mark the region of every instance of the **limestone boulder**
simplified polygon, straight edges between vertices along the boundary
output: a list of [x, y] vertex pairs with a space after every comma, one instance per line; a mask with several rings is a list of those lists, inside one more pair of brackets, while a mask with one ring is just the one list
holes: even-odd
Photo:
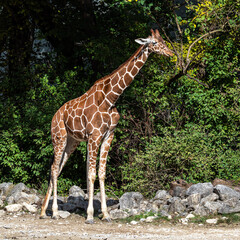
[[12, 204], [5, 206], [5, 210], [10, 213], [15, 213], [21, 211], [23, 207], [21, 204]]
[[213, 187], [212, 183], [208, 182], [206, 183], [202, 183], [194, 184], [187, 189], [186, 194], [188, 196], [192, 195], [193, 194], [197, 194], [197, 193], [201, 195], [201, 198], [203, 198], [213, 193]]
[[141, 193], [137, 192], [126, 192], [128, 193], [124, 193], [119, 200], [120, 205], [120, 209], [123, 210], [135, 209], [139, 209], [140, 207], [141, 202], [143, 199], [143, 195]]
[[114, 220], [117, 219], [122, 219], [126, 218], [130, 216], [130, 214], [123, 210], [119, 209], [115, 209], [113, 210], [112, 210], [109, 212], [110, 216], [110, 218]]
[[36, 206], [29, 204], [25, 202], [23, 204], [22, 202], [23, 210], [27, 211], [31, 213], [36, 213], [38, 210]]
[[9, 182], [7, 183], [1, 183], [0, 186], [0, 197], [2, 196], [6, 196], [10, 193], [14, 186], [14, 184]]
[[79, 187], [75, 185], [73, 186], [69, 189], [69, 196], [76, 197], [80, 197], [84, 199], [85, 199], [86, 195], [84, 191]]
[[240, 192], [236, 191], [233, 189], [229, 187], [224, 185], [219, 184], [214, 187], [214, 192], [219, 195], [220, 200], [224, 201], [228, 199], [235, 198], [240, 199]]

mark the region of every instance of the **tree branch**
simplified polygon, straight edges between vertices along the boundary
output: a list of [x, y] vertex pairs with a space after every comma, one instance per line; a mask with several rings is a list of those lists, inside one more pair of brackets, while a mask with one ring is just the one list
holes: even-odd
[[203, 35], [198, 38], [190, 45], [188, 50], [186, 60], [188, 66], [190, 61], [189, 57], [190, 53], [190, 52], [192, 48], [198, 41], [207, 36], [213, 34], [217, 32], [224, 32], [224, 30], [222, 29], [218, 29], [207, 33]]
[[186, 73], [189, 67], [189, 66], [196, 58], [202, 51], [199, 51], [195, 53], [191, 59], [192, 60], [187, 61], [186, 59], [186, 64], [183, 70], [184, 73]]
[[198, 79], [189, 75], [190, 74], [186, 74], [187, 77], [194, 80], [200, 84], [206, 87], [207, 88], [209, 88], [209, 86], [205, 83], [202, 82]]
[[180, 26], [178, 21], [176, 13], [174, 11], [174, 16], [177, 27], [179, 33], [180, 39], [181, 48], [179, 49], [181, 49], [180, 52], [180, 57], [179, 55], [180, 59], [180, 65], [182, 69], [186, 68], [184, 66], [185, 64], [183, 60], [183, 34]]

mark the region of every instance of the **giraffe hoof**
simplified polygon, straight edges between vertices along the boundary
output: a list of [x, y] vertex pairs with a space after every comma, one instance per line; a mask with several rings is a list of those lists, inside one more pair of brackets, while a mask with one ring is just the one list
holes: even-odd
[[47, 215], [42, 215], [38, 218], [41, 219], [46, 219], [47, 217]]
[[59, 216], [57, 215], [53, 216], [52, 215], [52, 219], [57, 220], [59, 219]]
[[87, 224], [94, 224], [94, 220], [92, 219], [88, 219], [84, 222]]
[[110, 223], [111, 222], [111, 218], [109, 217], [105, 217], [107, 218], [103, 218], [102, 221]]

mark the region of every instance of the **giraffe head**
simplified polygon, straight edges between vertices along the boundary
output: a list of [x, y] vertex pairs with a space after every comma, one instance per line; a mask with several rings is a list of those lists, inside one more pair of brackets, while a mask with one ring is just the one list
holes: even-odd
[[173, 56], [173, 52], [168, 48], [165, 42], [161, 36], [160, 35], [158, 30], [155, 30], [151, 29], [152, 35], [145, 39], [144, 38], [140, 38], [135, 40], [136, 42], [142, 45], [147, 45], [145, 46], [149, 48], [150, 52], [153, 52], [162, 55], [169, 56]]

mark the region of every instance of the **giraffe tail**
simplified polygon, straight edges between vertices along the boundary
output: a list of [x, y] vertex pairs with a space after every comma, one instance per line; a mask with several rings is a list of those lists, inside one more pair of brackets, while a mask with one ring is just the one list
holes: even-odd
[[50, 169], [48, 182], [49, 184], [51, 180], [51, 167], [54, 161], [54, 155], [53, 153], [52, 157], [49, 162], [49, 169]]

